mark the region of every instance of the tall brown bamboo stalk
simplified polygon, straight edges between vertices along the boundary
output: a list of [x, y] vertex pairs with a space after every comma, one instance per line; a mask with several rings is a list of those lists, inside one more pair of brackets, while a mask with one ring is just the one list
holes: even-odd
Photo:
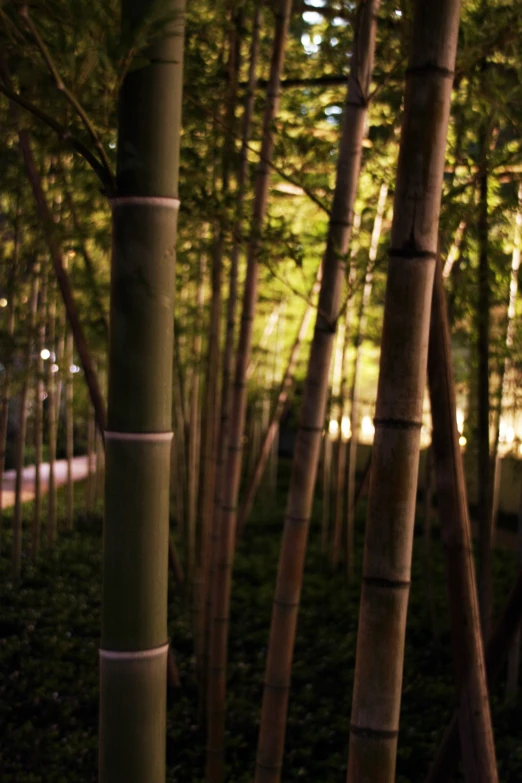
[[94, 413], [90, 405], [87, 415], [87, 461], [88, 469], [85, 493], [85, 507], [88, 514], [93, 513], [94, 509], [94, 494], [96, 461], [95, 452], [95, 424]]
[[66, 496], [66, 516], [65, 525], [67, 530], [72, 530], [74, 525], [74, 492], [73, 469], [74, 447], [74, 399], [73, 374], [72, 370], [73, 362], [73, 338], [71, 330], [68, 329], [66, 338], [65, 361], [66, 366], [65, 370], [66, 374], [66, 404], [65, 409], [67, 475]]
[[[502, 671], [506, 656], [520, 625], [522, 614], [522, 570], [519, 570], [515, 581], [485, 649], [485, 662], [489, 689], [492, 691]], [[459, 714], [455, 712], [446, 730], [425, 783], [447, 783], [453, 779], [458, 767], [461, 744], [459, 733]]]
[[378, 0], [363, 0], [358, 4], [354, 22], [354, 40], [344, 113], [335, 188], [322, 271], [322, 278], [318, 310], [305, 383], [298, 431], [295, 446], [272, 615], [256, 762], [255, 783], [278, 783], [281, 774], [293, 652], [308, 530], [328, 393], [328, 381], [331, 353], [338, 318], [353, 219], [374, 54]]
[[343, 424], [346, 420], [347, 352], [350, 335], [351, 322], [349, 309], [347, 306], [345, 314], [344, 322], [339, 325], [338, 329], [341, 346], [340, 361], [340, 382], [338, 399], [336, 443], [334, 447], [335, 462], [334, 489], [334, 508], [333, 531], [331, 542], [330, 560], [332, 568], [337, 569], [342, 558], [342, 545], [344, 506], [344, 499], [346, 492], [346, 482], [347, 434], [344, 430]]
[[187, 539], [187, 547], [186, 572], [188, 585], [193, 581], [196, 562], [196, 540], [197, 506], [199, 479], [199, 459], [200, 455], [201, 417], [199, 393], [200, 393], [200, 364], [202, 345], [202, 324], [205, 293], [206, 251], [202, 251], [200, 256], [196, 294], [196, 305], [192, 357], [193, 363], [191, 377], [190, 406], [190, 422], [188, 446], [188, 472]]
[[42, 355], [45, 345], [47, 301], [47, 270], [42, 266], [41, 271], [39, 313], [40, 320], [38, 330], [36, 367], [34, 431], [35, 471], [33, 516], [32, 521], [31, 548], [31, 557], [34, 561], [39, 555], [41, 536], [41, 510], [42, 502], [41, 479], [41, 469], [43, 445], [43, 409], [44, 387], [44, 361]]
[[[216, 453], [214, 512], [210, 532], [211, 543], [209, 585], [207, 592], [207, 623], [211, 623], [213, 586], [215, 582], [220, 532], [220, 525], [223, 495], [223, 484], [226, 456], [228, 449], [232, 396], [231, 379], [233, 367], [234, 336], [237, 304], [238, 267], [243, 234], [244, 201], [248, 174], [248, 146], [250, 138], [254, 103], [261, 20], [261, 5], [258, 1], [254, 8], [253, 15], [248, 80], [242, 124], [242, 143], [237, 181], [236, 198], [236, 217], [234, 227], [234, 242], [231, 255], [229, 277], [229, 291], [227, 305], [225, 343], [223, 351], [222, 368], [221, 402], [218, 445]], [[207, 628], [207, 639], [210, 640], [210, 630]]]
[[293, 390], [295, 382], [295, 372], [301, 349], [309, 329], [312, 318], [316, 308], [314, 304], [320, 289], [321, 279], [321, 268], [320, 268], [309, 296], [309, 302], [305, 308], [296, 338], [292, 347], [288, 363], [283, 378], [275, 405], [261, 447], [257, 463], [238, 513], [237, 532], [241, 535], [252, 509], [255, 498], [260, 485], [263, 474], [279, 429], [279, 424], [287, 402]]
[[477, 379], [478, 396], [477, 447], [478, 515], [479, 538], [478, 551], [478, 585], [480, 610], [483, 638], [487, 640], [491, 626], [493, 593], [492, 576], [491, 484], [490, 446], [489, 351], [490, 321], [490, 279], [488, 263], [488, 172], [487, 168], [488, 152], [488, 136], [486, 127], [482, 127], [480, 134], [480, 167], [479, 188], [480, 192], [478, 222], [479, 265], [478, 276], [477, 329], [478, 374]]
[[428, 372], [433, 428], [432, 445], [437, 488], [437, 499], [440, 523], [445, 552], [455, 681], [459, 710], [459, 724], [465, 775], [466, 780], [478, 783], [495, 783], [498, 779], [481, 635], [470, 525], [469, 521], [464, 472], [456, 420], [456, 406], [451, 351], [449, 323], [443, 287], [442, 266], [439, 260], [435, 273], [429, 346]]
[[358, 316], [357, 329], [354, 341], [354, 348], [355, 352], [352, 375], [350, 398], [350, 420], [351, 434], [349, 446], [347, 485], [346, 531], [346, 561], [348, 580], [353, 584], [354, 576], [354, 555], [355, 547], [354, 524], [357, 452], [359, 424], [359, 418], [358, 383], [362, 352], [361, 347], [365, 337], [367, 310], [370, 301], [373, 283], [373, 276], [375, 263], [377, 256], [388, 190], [387, 184], [383, 183], [380, 188], [370, 246], [367, 267]]
[[22, 544], [22, 507], [23, 475], [27, 426], [28, 406], [29, 377], [31, 369], [31, 360], [38, 302], [38, 288], [39, 280], [36, 268], [32, 273], [30, 301], [30, 316], [27, 337], [27, 346], [23, 362], [23, 377], [19, 400], [19, 417], [17, 438], [16, 457], [15, 499], [13, 519], [12, 579], [16, 583], [20, 582], [21, 570]]
[[425, 386], [433, 277], [437, 252], [439, 218], [447, 132], [459, 25], [460, 0], [416, 0], [414, 6], [411, 53], [406, 76], [404, 111], [395, 194], [384, 317], [366, 533], [347, 777], [348, 783], [394, 783], [400, 709], [407, 608], [409, 594], [420, 437]]
[[244, 430], [247, 397], [246, 374], [250, 358], [253, 320], [257, 298], [258, 257], [268, 198], [269, 178], [274, 142], [274, 122], [278, 111], [280, 86], [292, 0], [277, 0], [275, 7], [275, 28], [269, 80], [264, 114], [260, 161], [257, 167], [253, 212], [247, 255], [247, 265], [240, 330], [236, 358], [235, 376], [231, 408], [235, 412], [230, 423], [223, 497], [220, 519], [218, 559], [216, 572], [220, 578], [216, 579], [210, 632], [207, 755], [207, 783], [220, 783], [223, 778], [226, 672], [228, 637], [228, 622], [232, 568], [236, 529], [237, 502], [242, 462], [242, 441]]

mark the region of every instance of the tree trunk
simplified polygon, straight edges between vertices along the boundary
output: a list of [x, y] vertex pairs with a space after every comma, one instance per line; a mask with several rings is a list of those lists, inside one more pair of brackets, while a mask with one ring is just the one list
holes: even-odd
[[350, 331], [349, 307], [346, 308], [344, 323], [339, 325], [338, 332], [341, 345], [340, 364], [340, 383], [338, 399], [336, 443], [333, 450], [335, 457], [335, 470], [334, 485], [335, 489], [334, 502], [334, 518], [330, 557], [332, 569], [338, 568], [342, 554], [344, 507], [344, 497], [346, 493], [346, 483], [347, 433], [343, 432], [343, 421], [346, 415], [346, 381], [347, 361], [346, 357]]
[[392, 783], [395, 779], [396, 754], [399, 723], [407, 607], [409, 594], [422, 413], [425, 388], [433, 276], [437, 251], [438, 228], [447, 131], [459, 24], [460, 0], [417, 0], [414, 5], [412, 46], [406, 80], [404, 111], [395, 195], [382, 340], [367, 521], [348, 764], [347, 783]]
[[443, 286], [442, 269], [439, 261], [435, 274], [429, 348], [428, 372], [433, 426], [433, 451], [439, 516], [447, 564], [447, 578], [456, 692], [459, 705], [459, 725], [466, 780], [475, 783], [493, 783], [498, 780], [481, 636], [470, 525], [469, 521], [464, 472], [456, 420], [456, 409], [449, 326]]
[[354, 525], [357, 453], [359, 424], [358, 409], [359, 405], [357, 388], [361, 356], [361, 348], [365, 335], [367, 310], [372, 292], [374, 267], [377, 256], [388, 189], [387, 184], [382, 184], [380, 189], [369, 251], [369, 257], [359, 312], [357, 332], [354, 342], [355, 353], [350, 398], [350, 418], [351, 434], [348, 461], [346, 534], [346, 560], [348, 581], [353, 584], [354, 576], [355, 529]]
[[102, 630], [100, 656], [100, 714], [99, 783], [161, 783], [165, 782], [167, 663], [168, 653], [167, 606], [169, 515], [169, 470], [171, 443], [174, 269], [178, 208], [178, 181], [184, 23], [184, 0], [170, 0], [161, 4], [161, 18], [168, 18], [168, 23], [143, 27], [150, 13], [159, 9], [149, 0], [123, 0], [122, 27], [131, 31], [149, 30], [150, 40], [133, 67], [127, 71], [120, 89], [117, 194], [112, 200], [113, 225], [108, 409], [103, 556]]
[[236, 533], [237, 502], [242, 463], [242, 441], [244, 430], [247, 398], [246, 375], [250, 357], [253, 321], [257, 297], [258, 258], [261, 242], [261, 236], [267, 207], [270, 167], [274, 143], [274, 124], [279, 104], [279, 89], [283, 67], [287, 32], [290, 18], [291, 0], [278, 0], [275, 10], [276, 21], [269, 82], [263, 121], [263, 133], [260, 157], [256, 178], [253, 214], [247, 256], [247, 266], [240, 331], [236, 357], [235, 376], [231, 407], [234, 415], [230, 420], [230, 426], [222, 506], [220, 517], [220, 536], [212, 618], [210, 633], [207, 756], [207, 783], [221, 783], [223, 778], [226, 675], [228, 636], [228, 621], [233, 557]]
[[424, 519], [423, 542], [423, 565], [426, 596], [426, 600], [427, 616], [433, 639], [438, 639], [438, 626], [433, 579], [431, 535], [433, 512], [433, 459], [432, 448], [431, 446], [426, 449], [424, 483]]
[[238, 514], [238, 535], [242, 535], [244, 528], [252, 509], [253, 505], [266, 465], [279, 430], [279, 424], [288, 399], [294, 388], [295, 372], [301, 347], [307, 335], [315, 307], [313, 303], [319, 291], [321, 278], [321, 271], [320, 269], [309, 297], [309, 302], [306, 306], [297, 335], [291, 350], [290, 356], [277, 399], [261, 448], [259, 458]]
[[295, 446], [272, 615], [254, 783], [278, 783], [281, 774], [293, 652], [308, 530], [327, 400], [330, 359], [338, 317], [352, 225], [374, 52], [378, 0], [363, 0], [358, 5], [351, 74], [348, 83], [334, 196], [329, 224], [327, 243], [323, 264], [319, 304], [305, 384], [298, 431]]

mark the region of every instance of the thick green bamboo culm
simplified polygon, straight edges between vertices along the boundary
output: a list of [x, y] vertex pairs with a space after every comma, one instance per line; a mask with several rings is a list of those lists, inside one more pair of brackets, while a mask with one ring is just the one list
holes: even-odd
[[460, 0], [416, 0], [414, 7], [411, 54], [407, 71], [403, 122], [395, 194], [385, 306], [366, 533], [347, 777], [349, 783], [394, 783], [402, 684], [404, 646], [410, 582], [422, 410], [425, 390], [432, 290], [438, 239], [438, 229], [447, 132], [460, 16]]
[[164, 783], [166, 771], [167, 603], [169, 483], [171, 442], [171, 405], [175, 253], [178, 207], [178, 180], [183, 60], [184, 0], [157, 3], [150, 0], [122, 0], [122, 27], [126, 35], [150, 30], [152, 36], [125, 77], [120, 91], [117, 181], [117, 193], [112, 200], [113, 224], [113, 248], [111, 278], [111, 319], [109, 361], [108, 422], [106, 445], [105, 519], [103, 547], [102, 633], [100, 655], [100, 704], [99, 783]]

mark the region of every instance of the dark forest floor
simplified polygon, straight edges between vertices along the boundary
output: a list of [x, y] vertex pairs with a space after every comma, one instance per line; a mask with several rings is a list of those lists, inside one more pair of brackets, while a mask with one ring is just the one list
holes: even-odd
[[[27, 569], [19, 590], [9, 585], [9, 540], [6, 535], [0, 563], [0, 780], [4, 783], [89, 783], [96, 780], [98, 653], [99, 640], [101, 516], [78, 514], [74, 533], [61, 533], [55, 555], [44, 554], [37, 568]], [[319, 783], [345, 783], [358, 606], [358, 588], [348, 589], [343, 572], [331, 574], [320, 553], [319, 502], [311, 529], [295, 653], [283, 781], [306, 779]], [[227, 735], [227, 781], [252, 781], [270, 615], [288, 475], [284, 466], [278, 503], [257, 508], [237, 552], [231, 622]], [[422, 783], [452, 710], [453, 694], [448, 618], [441, 549], [435, 530], [432, 561], [438, 636], [433, 638], [427, 610], [425, 574], [422, 552], [422, 525], [417, 525], [408, 626], [397, 774], [397, 783]], [[198, 722], [198, 701], [190, 624], [182, 599], [172, 591], [170, 630], [182, 685], [170, 709], [168, 732], [169, 782], [196, 783], [202, 779], [204, 764], [204, 734]], [[492, 698], [499, 773], [502, 783], [522, 782], [522, 697], [506, 706], [502, 681]], [[515, 554], [498, 551], [495, 560], [495, 587], [497, 608], [501, 605], [515, 576]], [[360, 570], [365, 510], [363, 503], [358, 513], [358, 574]]]

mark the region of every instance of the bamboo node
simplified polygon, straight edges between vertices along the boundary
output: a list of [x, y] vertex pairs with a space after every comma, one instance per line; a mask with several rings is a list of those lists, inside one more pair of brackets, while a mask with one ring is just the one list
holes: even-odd
[[382, 418], [375, 417], [373, 421], [375, 427], [385, 427], [393, 429], [411, 430], [422, 429], [422, 421], [417, 421], [392, 417]]
[[161, 206], [173, 209], [178, 210], [180, 205], [180, 200], [176, 198], [162, 197], [155, 197], [149, 196], [145, 197], [137, 196], [119, 196], [108, 200], [112, 209], [124, 206], [152, 206], [154, 207]]
[[398, 730], [393, 730], [375, 729], [368, 727], [361, 727], [351, 723], [350, 728], [350, 732], [355, 735], [377, 740], [390, 740], [395, 739], [398, 735]]
[[125, 432], [105, 431], [105, 440], [111, 440], [153, 442], [170, 442], [173, 437], [173, 432], [145, 432], [135, 433]]
[[167, 654], [169, 647], [169, 642], [155, 648], [145, 650], [129, 651], [125, 651], [107, 650], [99, 647], [99, 652], [100, 658], [107, 660], [138, 660], [147, 659]]

